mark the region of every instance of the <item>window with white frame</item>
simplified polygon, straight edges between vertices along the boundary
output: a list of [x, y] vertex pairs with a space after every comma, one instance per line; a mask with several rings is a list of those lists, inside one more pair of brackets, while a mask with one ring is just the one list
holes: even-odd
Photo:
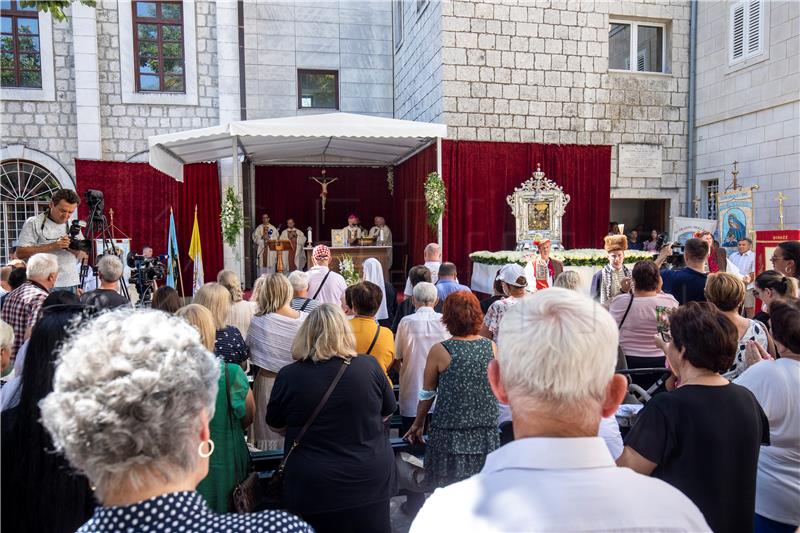
[[610, 24], [609, 35], [609, 69], [624, 71], [667, 73], [668, 69], [666, 63], [667, 53], [667, 29], [665, 24], [650, 22], [641, 22], [625, 20], [616, 21], [612, 20]]
[[730, 11], [729, 34], [729, 55], [731, 63], [736, 63], [755, 56], [761, 54], [763, 50], [764, 6], [763, 0], [742, 0], [731, 5]]
[[50, 199], [53, 193], [60, 188], [59, 180], [47, 169], [33, 162], [19, 159], [5, 160], [0, 165], [0, 225], [5, 228], [0, 239], [0, 263], [5, 264], [10, 256], [11, 248], [15, 243], [24, 223], [27, 219], [40, 213], [48, 207]]
[[399, 49], [402, 43], [403, 37], [403, 15], [404, 17], [403, 8], [404, 0], [393, 0], [392, 4], [393, 10], [393, 34], [395, 50]]

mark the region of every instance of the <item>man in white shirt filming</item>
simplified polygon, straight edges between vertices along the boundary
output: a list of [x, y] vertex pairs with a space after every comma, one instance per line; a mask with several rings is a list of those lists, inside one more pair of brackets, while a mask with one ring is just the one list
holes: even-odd
[[499, 401], [509, 404], [513, 415], [515, 440], [488, 455], [481, 473], [436, 491], [426, 502], [411, 526], [411, 533], [434, 531], [500, 532], [505, 531], [651, 531], [711, 531], [699, 510], [688, 498], [666, 483], [617, 466], [603, 440], [597, 436], [600, 419], [614, 414], [628, 389], [625, 378], [614, 373], [617, 356], [618, 328], [609, 314], [589, 298], [561, 288], [550, 288], [525, 298], [507, 312], [500, 326], [501, 349], [488, 368], [488, 379]]
[[[43, 213], [27, 219], [19, 235], [16, 253], [19, 258], [25, 260], [38, 253], [51, 253], [57, 258], [59, 269], [55, 289], [76, 291], [80, 282], [79, 270], [75, 268], [76, 258], [79, 260], [85, 257], [85, 253], [70, 249], [69, 221], [80, 203], [80, 198], [75, 191], [67, 189], [59, 189], [53, 193], [48, 209]], [[79, 235], [75, 238], [83, 239], [83, 235]]]

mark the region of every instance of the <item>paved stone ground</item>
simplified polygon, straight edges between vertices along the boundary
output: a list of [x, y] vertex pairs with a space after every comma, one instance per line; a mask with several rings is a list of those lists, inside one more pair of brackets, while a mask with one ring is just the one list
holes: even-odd
[[405, 501], [405, 496], [397, 496], [392, 499], [390, 503], [390, 507], [392, 531], [394, 533], [408, 533], [412, 520], [411, 518], [406, 516], [400, 509], [401, 504]]

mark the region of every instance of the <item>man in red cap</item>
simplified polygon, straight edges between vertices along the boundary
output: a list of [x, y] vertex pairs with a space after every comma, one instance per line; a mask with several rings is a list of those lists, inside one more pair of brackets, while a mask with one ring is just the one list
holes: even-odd
[[320, 303], [330, 303], [336, 305], [341, 305], [344, 299], [345, 292], [347, 285], [343, 277], [339, 274], [330, 270], [329, 265], [332, 257], [330, 249], [324, 245], [318, 245], [312, 249], [312, 259], [313, 267], [308, 270], [308, 297]]
[[356, 240], [360, 239], [366, 235], [366, 231], [362, 228], [359, 217], [354, 214], [350, 214], [348, 218], [348, 225], [343, 228], [348, 245], [352, 245]]
[[555, 280], [560, 273], [563, 272], [563, 262], [550, 258], [551, 243], [551, 239], [545, 239], [539, 242], [538, 247], [539, 257], [534, 260], [534, 267], [536, 283], [536, 290], [553, 286]]

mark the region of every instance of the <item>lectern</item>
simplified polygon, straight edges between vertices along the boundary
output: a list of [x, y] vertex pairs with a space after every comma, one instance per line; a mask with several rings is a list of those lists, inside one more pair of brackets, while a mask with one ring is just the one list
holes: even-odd
[[269, 250], [277, 252], [276, 272], [281, 273], [284, 271], [282, 253], [283, 251], [292, 250], [292, 245], [291, 241], [287, 240], [269, 240], [267, 241], [269, 248]]

